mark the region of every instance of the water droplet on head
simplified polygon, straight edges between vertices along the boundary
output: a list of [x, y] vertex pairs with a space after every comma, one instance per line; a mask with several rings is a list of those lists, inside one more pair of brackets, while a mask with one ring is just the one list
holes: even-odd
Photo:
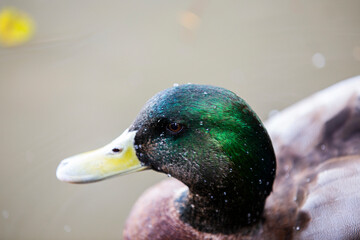
[[259, 180], [259, 184], [262, 184], [262, 180], [260, 178]]
[[208, 181], [204, 179], [204, 183], [206, 183]]
[[210, 197], [212, 200], [214, 198], [212, 194]]
[[229, 201], [226, 199], [223, 201], [226, 203]]
[[139, 154], [141, 158], [144, 154], [143, 153], [139, 153]]
[[205, 95], [209, 94], [205, 91], [202, 93]]
[[202, 125], [203, 125], [203, 121], [200, 121], [199, 124]]
[[189, 205], [192, 207], [190, 208], [194, 208], [195, 207], [194, 204]]
[[297, 231], [301, 230], [300, 229], [300, 226], [296, 226], [295, 229]]
[[232, 172], [232, 168], [230, 168], [229, 171]]
[[224, 196], [225, 195], [228, 193], [224, 192]]
[[180, 85], [178, 83], [174, 83], [173, 86], [174, 87], [178, 87]]
[[171, 174], [167, 174], [168, 177], [172, 177]]

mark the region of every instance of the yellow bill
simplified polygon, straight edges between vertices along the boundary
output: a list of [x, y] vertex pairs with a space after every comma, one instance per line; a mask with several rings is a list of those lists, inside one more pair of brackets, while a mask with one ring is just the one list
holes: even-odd
[[143, 166], [136, 155], [134, 144], [134, 140], [136, 133], [136, 131], [129, 132], [127, 129], [123, 134], [109, 144], [99, 149], [89, 152], [80, 154], [63, 160], [59, 165], [56, 172], [57, 178], [62, 181], [74, 183], [84, 183], [97, 181], [116, 175], [139, 171], [146, 169], [148, 167]]

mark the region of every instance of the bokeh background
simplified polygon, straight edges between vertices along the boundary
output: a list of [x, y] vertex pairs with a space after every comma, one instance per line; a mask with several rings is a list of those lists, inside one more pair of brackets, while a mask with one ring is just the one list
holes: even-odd
[[72, 185], [57, 181], [55, 174], [57, 165], [65, 157], [102, 146], [121, 134], [131, 123], [146, 100], [160, 90], [179, 84], [194, 83], [218, 85], [232, 90], [244, 98], [258, 113], [264, 121], [269, 115], [317, 91], [344, 79], [360, 74], [360, 0], [334, 1], [329, 0], [309, 1], [298, 0], [288, 1], [217, 1], [195, 0], [173, 1], [123, 1], [117, 0], [87, 1], [0, 0], [0, 9], [11, 6], [26, 12], [34, 21], [36, 30], [31, 40], [16, 47], [0, 47], [0, 239], [120, 239], [125, 220], [134, 202], [145, 189], [166, 177], [158, 173], [147, 171], [87, 185]]

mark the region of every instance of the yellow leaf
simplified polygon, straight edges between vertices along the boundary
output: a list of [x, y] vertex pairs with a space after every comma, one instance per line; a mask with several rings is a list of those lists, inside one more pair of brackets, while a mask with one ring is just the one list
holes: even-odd
[[5, 47], [10, 47], [20, 45], [30, 40], [34, 33], [35, 27], [34, 23], [30, 16], [23, 12], [14, 8], [7, 7], [0, 10], [0, 44]]

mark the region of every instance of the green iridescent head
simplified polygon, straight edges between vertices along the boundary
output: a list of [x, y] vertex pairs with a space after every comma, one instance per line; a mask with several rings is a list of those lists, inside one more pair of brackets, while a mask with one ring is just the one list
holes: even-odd
[[185, 183], [191, 190], [197, 193], [204, 193], [210, 189], [225, 192], [227, 187], [243, 189], [244, 194], [257, 195], [263, 200], [271, 191], [272, 185], [275, 174], [276, 163], [273, 148], [269, 137], [262, 123], [245, 101], [232, 92], [222, 88], [204, 85], [187, 84], [175, 87], [162, 91], [149, 100], [129, 130], [136, 130], [135, 143], [137, 154], [141, 162], [155, 170], [169, 174]]
[[[257, 221], [262, 213], [266, 197], [270, 194], [275, 175], [276, 163], [274, 152], [270, 139], [263, 125], [258, 117], [245, 101], [229, 90], [217, 87], [204, 85], [187, 84], [170, 88], [159, 93], [148, 101], [131, 126], [125, 133], [108, 145], [94, 152], [83, 154], [64, 160], [58, 167], [57, 175], [59, 179], [71, 182], [85, 182], [96, 181], [117, 174], [145, 169], [152, 169], [169, 175], [181, 181], [189, 187], [189, 192], [182, 202], [186, 202], [181, 208], [183, 219], [199, 229], [207, 231], [222, 231], [225, 224], [229, 224], [236, 227], [240, 225], [249, 224]], [[207, 215], [215, 214], [213, 219], [218, 219], [211, 228], [207, 229]], [[186, 206], [186, 204], [197, 205], [206, 204], [205, 206], [196, 208], [197, 212]], [[204, 209], [208, 209], [208, 214]]]

